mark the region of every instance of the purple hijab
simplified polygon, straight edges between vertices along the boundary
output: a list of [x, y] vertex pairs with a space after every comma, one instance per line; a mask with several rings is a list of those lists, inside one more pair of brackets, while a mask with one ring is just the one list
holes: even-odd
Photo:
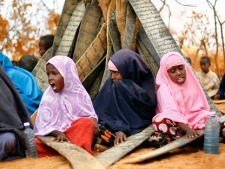
[[45, 135], [50, 133], [55, 130], [63, 132], [69, 127], [70, 127], [72, 122], [82, 117], [86, 117], [88, 118], [93, 117], [97, 119], [97, 116], [95, 112], [92, 104], [91, 99], [87, 92], [83, 86], [79, 78], [75, 63], [71, 58], [64, 56], [55, 56], [48, 61], [46, 65], [50, 63], [56, 67], [56, 68], [64, 78], [64, 87], [62, 91], [58, 93], [55, 93], [50, 86], [46, 90], [44, 94], [39, 107], [34, 129], [36, 135]]

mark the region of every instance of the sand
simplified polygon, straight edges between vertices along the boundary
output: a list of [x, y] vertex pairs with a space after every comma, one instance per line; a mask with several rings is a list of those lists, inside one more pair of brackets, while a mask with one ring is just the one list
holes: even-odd
[[108, 169], [148, 169], [146, 168], [157, 169], [159, 168], [164, 169], [216, 169], [220, 169], [225, 168], [225, 144], [220, 144], [220, 151], [218, 155], [205, 154], [202, 150], [203, 149], [195, 146], [189, 146], [175, 150], [172, 152], [150, 160], [144, 162], [140, 164], [123, 164], [123, 160], [124, 161], [129, 158], [134, 157], [143, 152], [144, 151], [150, 151], [152, 150], [143, 149], [129, 155], [124, 158], [112, 166], [108, 167]]
[[72, 168], [69, 162], [64, 157], [60, 156], [56, 156], [52, 157], [47, 157], [36, 159], [29, 158], [17, 159], [12, 161], [6, 162], [0, 162], [0, 169], [72, 169]]
[[[205, 169], [220, 169], [225, 168], [225, 144], [220, 144], [219, 153], [218, 155], [205, 154], [202, 150], [202, 145], [200, 146], [193, 145], [174, 150], [174, 151], [156, 158], [144, 162], [139, 164], [122, 164], [126, 159], [137, 156], [142, 153], [152, 151], [152, 149], [144, 149], [144, 148], [136, 150], [122, 159], [118, 162], [113, 165], [108, 167], [107, 169], [144, 169], [149, 168], [154, 169], [158, 168], [165, 169]], [[58, 156], [48, 157], [37, 159], [18, 159], [13, 161], [7, 162], [0, 162], [0, 169], [70, 169], [72, 168], [68, 161], [64, 157]]]

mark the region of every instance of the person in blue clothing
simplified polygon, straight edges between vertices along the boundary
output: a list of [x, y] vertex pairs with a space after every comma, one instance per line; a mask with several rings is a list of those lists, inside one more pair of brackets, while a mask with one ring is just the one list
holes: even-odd
[[9, 77], [12, 81], [23, 101], [27, 109], [30, 116], [36, 111], [38, 107], [42, 97], [43, 93], [39, 88], [36, 81], [34, 77], [31, 73], [26, 70], [13, 65], [9, 58], [1, 52], [0, 53], [0, 63], [2, 67], [5, 72]]
[[225, 99], [225, 74], [224, 74], [220, 83], [219, 89], [217, 93], [214, 97], [215, 100], [221, 99]]

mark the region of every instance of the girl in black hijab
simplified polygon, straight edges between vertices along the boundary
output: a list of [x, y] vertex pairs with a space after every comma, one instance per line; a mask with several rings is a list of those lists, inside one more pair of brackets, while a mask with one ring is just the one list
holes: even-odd
[[[108, 68], [111, 72], [111, 76], [107, 80], [93, 102], [94, 107], [99, 119], [100, 127], [100, 131], [102, 139], [115, 145], [125, 141], [127, 136], [133, 135], [141, 131], [152, 123], [152, 118], [155, 114], [156, 100], [155, 87], [154, 78], [150, 69], [147, 65], [141, 58], [138, 54], [130, 50], [122, 49], [114, 54], [110, 59], [108, 63]], [[108, 136], [110, 137], [114, 136], [115, 139], [106, 137]], [[110, 131], [104, 130], [106, 129]]]
[[23, 123], [25, 122], [29, 122], [31, 123], [27, 110], [24, 105], [17, 91], [9, 77], [5, 73], [0, 64], [0, 161], [9, 160], [21, 157], [25, 157], [25, 141], [23, 131]]

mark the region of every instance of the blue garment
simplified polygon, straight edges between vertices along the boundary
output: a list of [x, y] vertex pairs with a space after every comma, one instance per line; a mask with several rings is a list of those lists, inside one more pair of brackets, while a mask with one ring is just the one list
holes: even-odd
[[218, 94], [220, 95], [220, 99], [225, 99], [225, 74], [224, 74], [220, 83], [219, 89], [217, 93]]
[[39, 106], [43, 93], [39, 88], [35, 79], [32, 74], [24, 69], [14, 66], [10, 60], [7, 56], [0, 52], [0, 64], [1, 64], [3, 69], [5, 72], [10, 78], [15, 86], [23, 101], [27, 109], [30, 116], [36, 111]]

